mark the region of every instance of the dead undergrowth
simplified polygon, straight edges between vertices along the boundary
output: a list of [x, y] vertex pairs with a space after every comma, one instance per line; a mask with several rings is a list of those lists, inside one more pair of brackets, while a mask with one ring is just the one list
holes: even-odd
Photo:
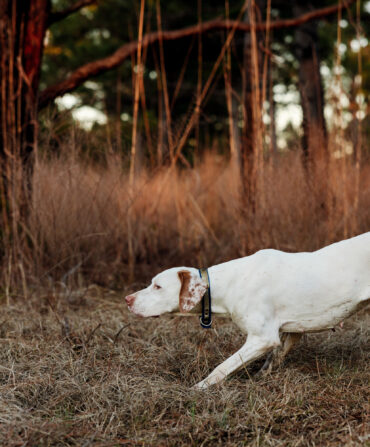
[[[333, 159], [329, 168], [319, 160], [309, 174], [305, 169], [299, 151], [280, 154], [266, 163], [255, 198], [255, 211], [246, 202], [240, 187], [237, 167], [229, 163], [226, 157], [209, 152], [192, 168], [170, 169], [167, 165], [153, 172], [144, 168], [137, 174], [133, 196], [129, 194], [128, 173], [123, 169], [119, 158], [109, 158], [106, 167], [96, 166], [65, 150], [65, 155], [58, 157], [51, 156], [40, 160], [35, 171], [33, 199], [22, 258], [5, 280], [14, 290], [19, 287], [21, 266], [30, 285], [60, 281], [70, 287], [79, 287], [94, 283], [105, 287], [117, 289], [134, 280], [147, 280], [163, 269], [177, 265], [208, 266], [251, 254], [262, 248], [274, 248], [289, 251], [313, 251], [333, 242], [368, 231], [370, 227], [370, 159], [363, 159], [362, 169], [358, 171], [351, 160]], [[135, 277], [130, 277], [130, 263]], [[10, 269], [5, 261], [4, 273]]]
[[0, 444], [6, 446], [112, 446], [125, 445], [160, 446], [202, 445], [207, 446], [339, 446], [370, 445], [370, 431], [369, 312], [363, 311], [345, 322], [344, 329], [307, 336], [290, 355], [285, 364], [277, 373], [261, 378], [252, 378], [258, 363], [235, 375], [224, 384], [204, 392], [190, 390], [191, 385], [202, 379], [220, 362], [240, 347], [244, 339], [231, 321], [225, 318], [217, 318], [214, 329], [207, 331], [200, 328], [196, 318], [181, 318], [169, 315], [160, 319], [142, 320], [128, 313], [121, 296], [93, 287], [81, 292], [71, 292], [56, 286], [45, 293], [34, 293], [26, 299], [20, 297], [1, 307], [0, 334], [1, 349], [0, 370]]

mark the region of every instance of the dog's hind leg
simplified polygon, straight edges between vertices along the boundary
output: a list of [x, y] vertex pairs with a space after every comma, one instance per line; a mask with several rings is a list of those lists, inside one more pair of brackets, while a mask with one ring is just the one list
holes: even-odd
[[268, 354], [265, 362], [261, 368], [256, 374], [259, 375], [270, 373], [274, 369], [278, 368], [282, 364], [284, 359], [293, 347], [295, 345], [299, 342], [303, 334], [301, 333], [283, 333], [280, 338], [281, 338], [281, 344]]

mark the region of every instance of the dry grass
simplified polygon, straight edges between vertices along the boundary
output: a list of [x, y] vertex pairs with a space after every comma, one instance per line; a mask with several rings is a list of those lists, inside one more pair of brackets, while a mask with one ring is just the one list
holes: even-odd
[[196, 319], [165, 316], [160, 319], [142, 320], [128, 313], [121, 296], [93, 287], [81, 292], [72, 292], [56, 286], [46, 294], [38, 292], [26, 299], [19, 297], [9, 306], [2, 305], [0, 327], [0, 444], [5, 446], [110, 446], [127, 445], [158, 446], [205, 445], [240, 446], [349, 446], [370, 445], [369, 313], [365, 311], [347, 320], [343, 330], [308, 336], [289, 356], [284, 366], [277, 372], [263, 378], [253, 379], [256, 364], [206, 392], [190, 390], [190, 386], [206, 376], [216, 365], [240, 347], [244, 338], [227, 318], [216, 319], [214, 330], [202, 330]]
[[[291, 251], [314, 250], [334, 241], [367, 231], [370, 227], [370, 163], [363, 159], [358, 196], [356, 190], [356, 168], [349, 160], [332, 160], [329, 169], [318, 162], [309, 177], [305, 171], [299, 151], [277, 156], [265, 165], [256, 199], [257, 210], [253, 214], [240, 197], [237, 168], [227, 163], [224, 157], [209, 153], [192, 169], [170, 170], [168, 166], [151, 173], [143, 168], [137, 175], [133, 200], [129, 198], [129, 184], [127, 172], [121, 168], [121, 161], [112, 157], [105, 168], [93, 166], [72, 155], [40, 161], [35, 174], [33, 207], [29, 230], [30, 240], [34, 243], [28, 257], [30, 271], [36, 281], [48, 278], [70, 284], [95, 283], [111, 287], [122, 287], [128, 276], [128, 220], [130, 218], [136, 279], [145, 280], [164, 268], [176, 265], [206, 266], [249, 254], [261, 248], [271, 247]], [[358, 197], [358, 209], [354, 206]]]

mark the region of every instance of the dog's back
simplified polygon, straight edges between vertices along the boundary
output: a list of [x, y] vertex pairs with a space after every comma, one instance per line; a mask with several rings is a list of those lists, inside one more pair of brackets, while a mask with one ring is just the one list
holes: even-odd
[[[321, 330], [337, 324], [368, 302], [370, 298], [370, 232], [362, 235], [336, 243], [312, 253], [283, 254], [284, 272], [291, 272], [284, 279], [284, 283], [279, 293], [279, 317], [282, 321], [281, 330], [286, 331], [300, 331]], [[286, 298], [281, 300], [282, 295]]]

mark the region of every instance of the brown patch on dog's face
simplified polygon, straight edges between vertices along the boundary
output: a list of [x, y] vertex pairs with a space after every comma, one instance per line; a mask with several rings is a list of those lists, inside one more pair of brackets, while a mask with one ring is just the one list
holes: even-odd
[[188, 312], [192, 309], [199, 303], [203, 296], [207, 288], [206, 284], [204, 282], [201, 278], [197, 278], [188, 271], [184, 270], [177, 273], [181, 282], [181, 286], [179, 296], [179, 304], [180, 312]]

